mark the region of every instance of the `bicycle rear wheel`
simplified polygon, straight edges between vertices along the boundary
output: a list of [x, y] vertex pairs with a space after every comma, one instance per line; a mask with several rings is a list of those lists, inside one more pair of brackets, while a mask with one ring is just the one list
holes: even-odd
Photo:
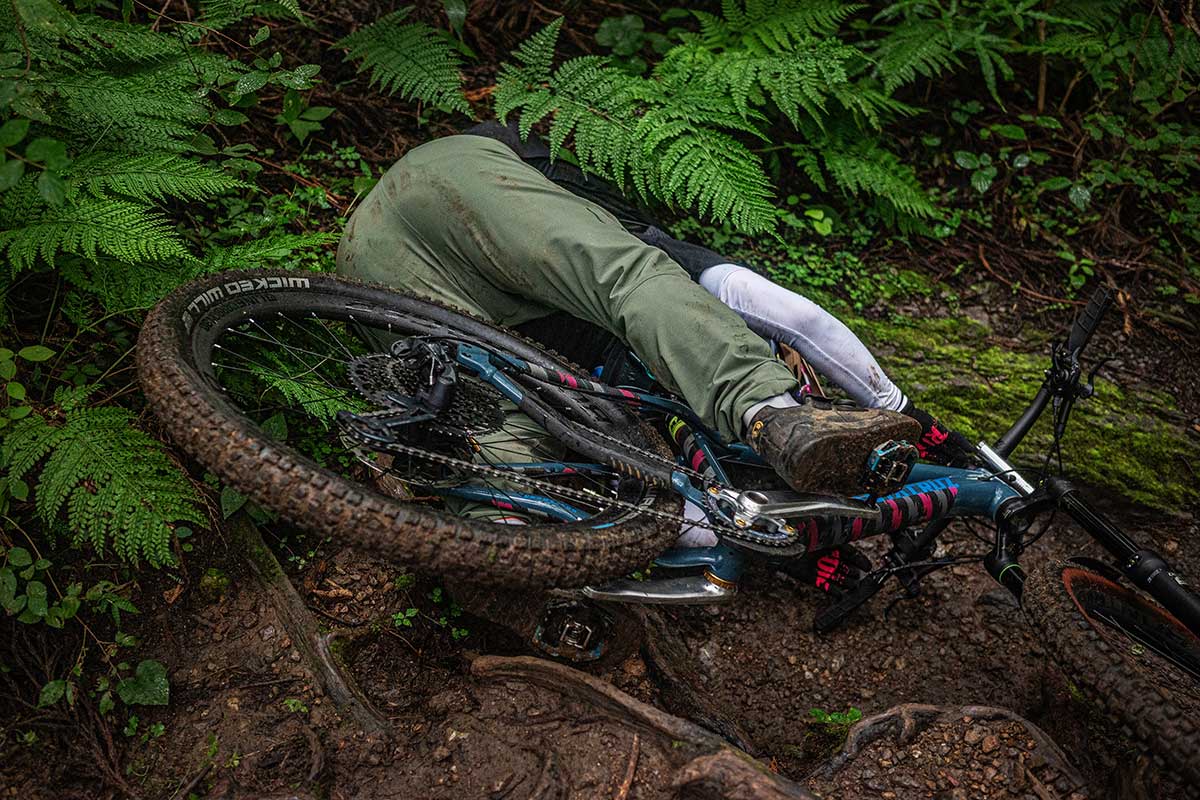
[[1027, 616], [1071, 682], [1119, 724], [1126, 735], [1148, 747], [1160, 763], [1173, 769], [1193, 785], [1200, 785], [1200, 640], [1159, 606], [1127, 585], [1073, 562], [1059, 561], [1030, 572], [1021, 599]]
[[[516, 587], [574, 586], [618, 576], [646, 564], [678, 536], [679, 497], [645, 477], [647, 463], [670, 464], [670, 450], [651, 427], [611, 401], [544, 386], [528, 386], [519, 409], [510, 408], [490, 386], [462, 369], [451, 405], [430, 422], [404, 428], [403, 450], [376, 453], [350, 437], [338, 414], [364, 415], [388, 409], [387, 393], [404, 395], [417, 384], [388, 353], [392, 340], [409, 337], [468, 342], [549, 368], [579, 374], [578, 368], [513, 333], [460, 312], [398, 292], [322, 274], [257, 271], [213, 275], [181, 287], [150, 312], [138, 342], [138, 374], [152, 409], [178, 444], [229, 485], [299, 527], [357, 543], [410, 566], [469, 581]], [[496, 524], [489, 514], [463, 513], [464, 508], [524, 506], [511, 500], [520, 492], [546, 498], [551, 512], [569, 506], [567, 517], [525, 512], [523, 524]], [[518, 474], [502, 456], [507, 441], [522, 460], [544, 450], [542, 439], [552, 440], [554, 463], [586, 462], [587, 469]], [[559, 430], [530, 445], [528, 436], [506, 433], [505, 416], [520, 412], [526, 431], [531, 417]]]

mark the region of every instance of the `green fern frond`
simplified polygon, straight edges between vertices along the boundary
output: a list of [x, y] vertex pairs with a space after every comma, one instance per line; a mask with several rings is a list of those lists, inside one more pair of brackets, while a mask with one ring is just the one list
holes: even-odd
[[833, 0], [722, 0], [722, 20], [703, 12], [694, 12], [701, 22], [702, 35], [710, 46], [719, 47], [737, 43], [754, 51], [779, 54], [789, 52], [810, 37], [831, 35], [849, 16], [865, 6], [858, 4], [849, 4]]
[[823, 164], [835, 183], [850, 194], [866, 193], [901, 215], [921, 219], [931, 219], [939, 216], [939, 209], [922, 186], [912, 167], [903, 163], [894, 153], [881, 146], [876, 139], [860, 138], [852, 142], [836, 139], [825, 140], [818, 148]]
[[44, 460], [35, 489], [35, 507], [47, 524], [64, 512], [75, 543], [88, 542], [101, 554], [109, 545], [125, 561], [135, 564], [143, 558], [155, 567], [172, 563], [171, 545], [172, 525], [180, 521], [203, 525], [207, 522], [194, 488], [158, 442], [133, 426], [134, 415], [119, 406], [88, 407], [83, 404], [83, 391], [56, 392], [60, 415], [52, 420], [35, 413], [15, 424], [0, 449], [0, 454], [11, 478], [22, 479]]
[[13, 19], [14, 28], [19, 24], [24, 36], [21, 49], [36, 61], [61, 65], [89, 62], [114, 64], [143, 62], [180, 55], [184, 45], [174, 36], [153, 31], [148, 26], [125, 23], [87, 14], [73, 14], [55, 0], [16, 0], [9, 5], [18, 15]]
[[60, 266], [60, 272], [73, 287], [77, 296], [69, 306], [79, 324], [88, 324], [93, 316], [89, 309], [94, 309], [97, 300], [105, 314], [127, 313], [149, 309], [174, 289], [197, 275], [199, 266], [196, 262], [179, 260], [168, 262], [140, 262], [134, 270], [127, 263], [104, 258], [96, 260], [66, 259]]
[[180, 92], [172, 79], [178, 77], [175, 65], [155, 66], [132, 73], [120, 75], [98, 72], [62, 73], [45, 76], [38, 88], [54, 97], [51, 113], [52, 123], [66, 129], [81, 140], [103, 144], [110, 149], [119, 144], [131, 150], [183, 150], [196, 132], [211, 116], [211, 105], [195, 92]]
[[256, 16], [270, 19], [291, 18], [302, 21], [304, 17], [297, 0], [279, 0], [275, 2], [259, 2], [255, 0], [209, 0], [200, 3], [200, 21], [204, 26], [217, 30], [221, 30], [251, 17]]
[[449, 41], [428, 25], [420, 22], [403, 23], [410, 10], [406, 8], [388, 15], [340, 40], [338, 46], [347, 50], [347, 60], [359, 60], [358, 71], [371, 70], [370, 84], [377, 84], [390, 93], [398, 93], [405, 99], [418, 99], [470, 115], [470, 107], [462, 93], [459, 55]]
[[1104, 52], [1110, 45], [1107, 36], [1089, 31], [1067, 31], [1048, 36], [1044, 42], [1031, 44], [1026, 47], [1029, 52], [1078, 60], [1094, 57]]
[[249, 184], [239, 180], [208, 164], [170, 153], [133, 156], [128, 154], [106, 152], [83, 156], [72, 163], [66, 176], [98, 197], [111, 193], [125, 195], [147, 203], [173, 198], [189, 200], [203, 200], [237, 188], [249, 188]]
[[6, 250], [14, 272], [32, 267], [39, 257], [52, 266], [59, 252], [73, 253], [92, 259], [104, 255], [133, 264], [145, 261], [162, 261], [191, 258], [173, 226], [165, 218], [141, 205], [126, 201], [82, 195], [59, 207], [35, 210], [16, 227], [0, 231], [0, 251]]
[[551, 117], [548, 139], [553, 158], [570, 138], [581, 166], [623, 187], [631, 185], [638, 194], [697, 209], [719, 220], [727, 219], [750, 233], [769, 230], [774, 222], [770, 187], [757, 156], [721, 127], [750, 133], [754, 126], [738, 115], [734, 101], [718, 92], [691, 94], [666, 91], [660, 81], [633, 76], [592, 55], [572, 59], [550, 74], [560, 20], [526, 40], [516, 53], [517, 64], [507, 64], [501, 69], [494, 98], [499, 116], [519, 112], [519, 132], [525, 137], [537, 122]]
[[810, 39], [785, 56], [761, 55], [745, 51], [730, 51], [719, 55], [697, 80], [711, 91], [728, 91], [740, 110], [745, 110], [759, 91], [768, 96], [795, 127], [799, 125], [801, 111], [820, 124], [827, 115], [826, 100], [834, 90], [848, 85], [847, 62], [859, 55], [858, 49], [832, 39]]
[[263, 365], [254, 364], [250, 368], [269, 392], [277, 393], [282, 399], [284, 405], [302, 411], [327, 429], [334, 422], [340, 410], [361, 410], [361, 401], [347, 391], [332, 387], [320, 379], [316, 372], [316, 365], [301, 360], [299, 356], [271, 351], [266, 353], [260, 353], [258, 357], [271, 363]]
[[956, 54], [950, 37], [940, 23], [934, 20], [918, 20], [899, 25], [881, 40], [873, 54], [875, 61], [875, 72], [883, 81], [885, 91], [889, 93], [919, 77], [932, 78], [939, 74], [963, 66]]
[[297, 251], [327, 246], [335, 242], [340, 238], [338, 234], [325, 232], [299, 234], [276, 233], [262, 239], [235, 245], [213, 247], [206, 252], [203, 258], [202, 272], [215, 272], [230, 269], [250, 269], [265, 266], [287, 257]]

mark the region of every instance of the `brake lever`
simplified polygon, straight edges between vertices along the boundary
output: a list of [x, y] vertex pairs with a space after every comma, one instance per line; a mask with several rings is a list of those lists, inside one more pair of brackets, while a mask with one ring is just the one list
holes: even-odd
[[1077, 394], [1080, 399], [1087, 399], [1093, 396], [1095, 392], [1095, 379], [1100, 369], [1115, 358], [1110, 356], [1106, 356], [1096, 363], [1090, 371], [1088, 375], [1086, 383], [1079, 388]]

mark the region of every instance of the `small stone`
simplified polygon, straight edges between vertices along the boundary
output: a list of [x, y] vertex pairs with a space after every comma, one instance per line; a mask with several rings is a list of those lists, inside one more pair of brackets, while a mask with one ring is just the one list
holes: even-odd
[[1179, 542], [1171, 538], [1164, 543], [1164, 549], [1167, 554], [1176, 554], [1179, 548]]
[[997, 737], [993, 735], [989, 735], [983, 738], [981, 748], [984, 753], [990, 753], [997, 749], [999, 743]]
[[301, 656], [297, 650], [293, 649], [289, 655], [290, 660], [297, 663], [301, 661]]
[[276, 628], [272, 625], [268, 625], [259, 631], [260, 638], [265, 641], [272, 639], [276, 634]]
[[973, 724], [966, 732], [963, 738], [969, 744], [975, 744], [981, 741], [985, 735], [983, 729]]
[[450, 749], [443, 745], [440, 745], [434, 749], [432, 756], [435, 761], [443, 761], [450, 757], [451, 753]]

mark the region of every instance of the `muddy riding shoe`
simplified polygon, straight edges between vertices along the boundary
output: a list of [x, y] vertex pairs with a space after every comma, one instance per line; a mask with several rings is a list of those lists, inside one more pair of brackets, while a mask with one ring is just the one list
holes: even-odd
[[765, 407], [752, 419], [746, 441], [796, 491], [853, 495], [863, 491], [862, 482], [868, 457], [876, 446], [891, 440], [915, 441], [922, 433], [919, 423], [903, 414], [886, 410], [839, 407], [821, 407], [810, 401], [798, 406], [782, 408]]

